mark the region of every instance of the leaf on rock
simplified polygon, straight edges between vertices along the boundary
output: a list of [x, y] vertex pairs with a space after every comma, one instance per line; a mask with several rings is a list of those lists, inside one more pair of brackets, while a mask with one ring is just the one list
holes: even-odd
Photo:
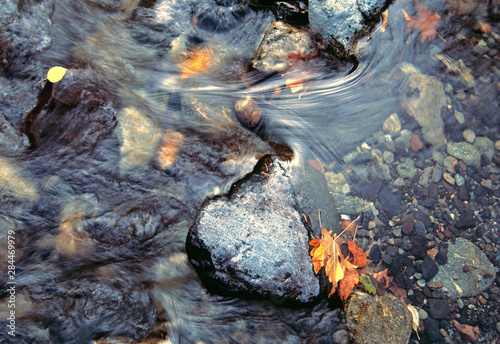
[[335, 239], [335, 234], [332, 238], [331, 232], [321, 226], [322, 236], [321, 240], [315, 239], [311, 240], [309, 244], [314, 247], [310, 253], [316, 274], [324, 265], [325, 269], [325, 273], [329, 280], [332, 284], [332, 288], [330, 292], [329, 296], [335, 292], [338, 283], [344, 276], [344, 266], [340, 263], [341, 251], [339, 246]]
[[433, 40], [437, 34], [436, 30], [441, 17], [435, 12], [430, 11], [428, 7], [422, 4], [418, 3], [415, 6], [418, 17], [409, 16], [406, 11], [402, 10], [406, 21], [407, 21], [407, 30], [418, 29], [421, 33], [421, 43], [424, 43], [427, 38], [429, 38], [429, 41], [434, 41]]
[[373, 274], [373, 276], [378, 282], [382, 284], [384, 288], [388, 288], [390, 283], [390, 280], [387, 274], [388, 270], [388, 268], [385, 269]]
[[182, 81], [189, 77], [201, 74], [207, 71], [207, 70], [211, 64], [214, 57], [214, 51], [210, 49], [197, 49], [188, 54], [185, 60], [178, 64], [178, 66], [180, 69], [180, 77]]
[[64, 76], [67, 70], [66, 68], [58, 66], [50, 68], [47, 74], [47, 78], [50, 82], [55, 83], [61, 80]]
[[372, 285], [371, 279], [369, 275], [361, 274], [359, 277], [359, 282], [362, 284], [363, 288], [366, 292], [371, 294], [374, 295], [378, 292], [377, 291], [376, 287]]
[[359, 282], [359, 271], [356, 269], [346, 269], [344, 273], [344, 279], [340, 280], [338, 293], [340, 298], [342, 301], [346, 301], [352, 292], [354, 288]]
[[351, 241], [347, 241], [349, 250], [353, 256], [353, 260], [352, 263], [358, 267], [363, 267], [366, 265], [367, 261], [367, 254], [353, 242]]

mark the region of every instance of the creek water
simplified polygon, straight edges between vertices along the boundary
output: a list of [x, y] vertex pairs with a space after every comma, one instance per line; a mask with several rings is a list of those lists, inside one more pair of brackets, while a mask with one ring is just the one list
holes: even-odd
[[[491, 52], [499, 37], [478, 25], [488, 22], [490, 6], [480, 1], [426, 1], [431, 10], [442, 14], [437, 38], [422, 43], [419, 30], [408, 30], [402, 9], [415, 16], [414, 1], [396, 1], [388, 8], [388, 24], [383, 33], [379, 22], [370, 37], [359, 40], [357, 61], [340, 61], [318, 46], [319, 56], [298, 60], [290, 69], [302, 75], [302, 89], [294, 94], [287, 84], [287, 73], [263, 73], [250, 66], [266, 29], [275, 18], [271, 10], [218, 1], [60, 1], [28, 2], [19, 8], [24, 19], [18, 22], [33, 31], [32, 54], [19, 57], [2, 77], [23, 79], [32, 85], [43, 78], [48, 67], [63, 66], [69, 69], [62, 81], [53, 85], [54, 99], [39, 112], [32, 124], [31, 147], [19, 152], [2, 148], [2, 164], [9, 169], [4, 182], [1, 215], [4, 228], [16, 231], [17, 338], [2, 334], [3, 343], [87, 343], [103, 337], [127, 337], [139, 340], [152, 333], [167, 336], [172, 343], [228, 342], [327, 342], [342, 315], [324, 303], [308, 308], [281, 308], [279, 300], [253, 301], [207, 294], [187, 260], [184, 248], [186, 234], [205, 198], [227, 192], [233, 183], [250, 172], [260, 156], [273, 152], [270, 142], [288, 147], [294, 153], [289, 166], [304, 166], [318, 159], [328, 172], [346, 174], [348, 182], [369, 179], [380, 172], [372, 168], [372, 158], [365, 146], [387, 147], [400, 135], [381, 131], [385, 120], [396, 112], [403, 128], [424, 140], [424, 156], [429, 159], [434, 150], [444, 149], [440, 141], [462, 141], [463, 126], [457, 122], [455, 111], [462, 113], [477, 135], [497, 136], [499, 59]], [[234, 115], [235, 103], [249, 96], [263, 114], [256, 128], [245, 128]], [[441, 137], [426, 134], [434, 126], [410, 115], [408, 102], [417, 99], [415, 114], [425, 113], [443, 100]], [[435, 55], [449, 55], [455, 63], [461, 59], [467, 68], [461, 72], [453, 71]], [[415, 74], [436, 80], [430, 89], [410, 85]], [[15, 127], [20, 126], [28, 111], [15, 115], [5, 110], [6, 119]], [[408, 148], [393, 150], [396, 163], [415, 153]], [[36, 106], [34, 95], [21, 106], [28, 110]], [[467, 69], [475, 79], [474, 85], [467, 81]], [[43, 83], [34, 92], [49, 90]], [[409, 187], [417, 188], [417, 181], [409, 181]]]

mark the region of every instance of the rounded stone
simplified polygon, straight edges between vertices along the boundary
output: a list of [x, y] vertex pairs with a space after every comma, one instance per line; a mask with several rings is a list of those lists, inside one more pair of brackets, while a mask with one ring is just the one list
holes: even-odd
[[427, 319], [428, 315], [428, 313], [423, 309], [419, 309], [418, 311], [419, 319], [423, 320]]
[[466, 142], [471, 143], [473, 143], [476, 137], [475, 133], [471, 129], [467, 129], [463, 132], [463, 136]]
[[438, 319], [446, 319], [448, 315], [449, 311], [449, 304], [447, 299], [438, 299], [430, 298], [429, 300], [428, 298], [428, 303], [430, 311], [430, 314], [433, 318]]
[[414, 134], [410, 137], [410, 147], [412, 151], [416, 152], [422, 149], [423, 148], [423, 144], [418, 135]]
[[390, 151], [384, 151], [383, 154], [383, 158], [385, 163], [387, 164], [391, 164], [394, 160], [394, 154]]

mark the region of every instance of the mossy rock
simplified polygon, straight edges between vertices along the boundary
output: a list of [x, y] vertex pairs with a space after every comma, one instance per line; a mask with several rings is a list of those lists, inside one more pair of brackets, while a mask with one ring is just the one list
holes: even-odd
[[383, 343], [400, 344], [406, 344], [410, 337], [412, 329], [412, 315], [405, 305], [394, 295], [387, 293], [383, 296], [365, 294], [356, 292], [350, 298], [345, 307], [347, 320], [347, 327], [354, 339], [354, 343], [359, 344]]

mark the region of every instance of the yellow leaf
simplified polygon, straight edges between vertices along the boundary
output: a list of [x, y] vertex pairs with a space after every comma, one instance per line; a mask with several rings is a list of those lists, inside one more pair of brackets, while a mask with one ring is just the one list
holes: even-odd
[[64, 76], [67, 70], [66, 68], [57, 66], [55, 67], [50, 68], [47, 74], [47, 78], [50, 82], [55, 83], [61, 80]]

